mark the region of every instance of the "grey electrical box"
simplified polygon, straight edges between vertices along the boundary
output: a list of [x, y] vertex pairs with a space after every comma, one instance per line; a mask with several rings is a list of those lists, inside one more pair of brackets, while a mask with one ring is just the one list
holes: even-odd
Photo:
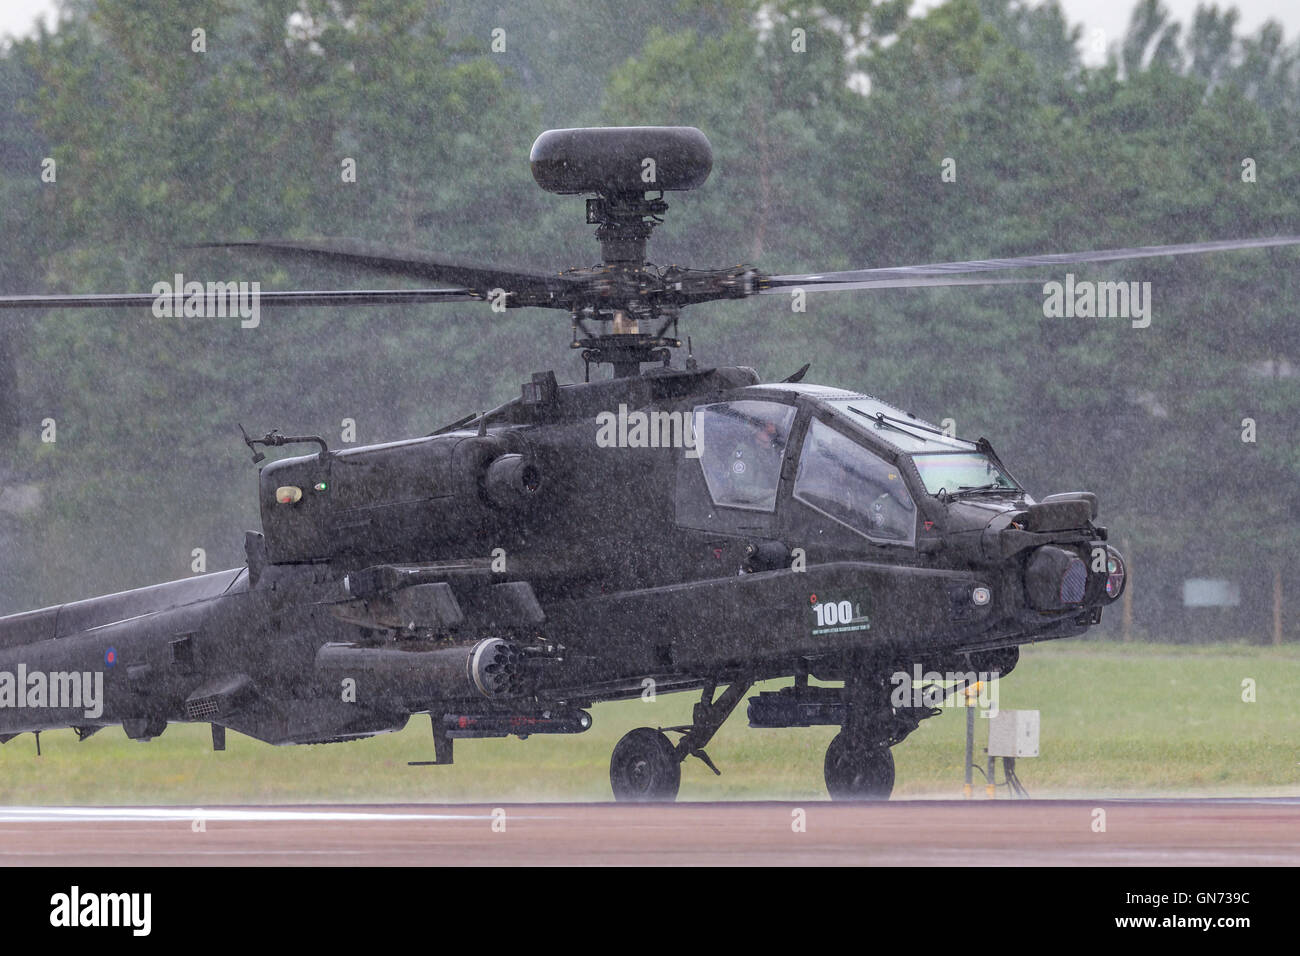
[[1001, 710], [989, 722], [988, 755], [992, 757], [1009, 757], [1013, 758], [1034, 757], [1039, 756], [1039, 710]]

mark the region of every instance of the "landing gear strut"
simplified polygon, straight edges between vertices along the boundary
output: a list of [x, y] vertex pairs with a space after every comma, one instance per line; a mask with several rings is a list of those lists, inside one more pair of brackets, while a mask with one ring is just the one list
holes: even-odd
[[610, 779], [615, 801], [674, 801], [679, 790], [681, 763], [689, 756], [696, 756], [717, 775], [721, 774], [703, 748], [711, 740], [752, 684], [750, 680], [736, 680], [714, 701], [716, 685], [710, 684], [703, 689], [701, 701], [694, 706], [694, 724], [665, 728], [683, 735], [675, 746], [663, 731], [647, 727], [638, 728], [625, 735], [614, 748], [610, 765]]
[[910, 734], [922, 720], [940, 712], [931, 708], [898, 709], [891, 706], [887, 687], [875, 669], [857, 668], [846, 675], [842, 696], [845, 704], [841, 717], [841, 730], [827, 748], [824, 765], [824, 777], [828, 793], [833, 801], [856, 800], [887, 800], [891, 795], [895, 780], [895, 771], [891, 748]]

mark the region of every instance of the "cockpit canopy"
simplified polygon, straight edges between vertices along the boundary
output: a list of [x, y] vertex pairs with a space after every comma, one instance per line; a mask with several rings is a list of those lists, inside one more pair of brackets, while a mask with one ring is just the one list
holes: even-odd
[[975, 443], [949, 435], [931, 425], [895, 409], [873, 398], [850, 399], [825, 402], [845, 420], [866, 431], [874, 438], [911, 457], [926, 492], [932, 495], [962, 491], [1021, 491], [1020, 487], [988, 452]]
[[794, 486], [794, 498], [842, 524], [870, 538], [912, 544], [916, 531], [916, 507], [898, 468], [888, 463], [848, 435], [813, 418], [804, 439]]
[[[987, 445], [957, 438], [930, 424], [875, 399], [845, 391], [816, 386], [769, 386], [754, 390], [753, 397], [695, 406], [692, 412], [694, 445], [687, 457], [699, 460], [683, 463], [690, 474], [678, 497], [678, 518], [685, 526], [755, 531], [775, 524], [827, 522], [880, 544], [915, 545], [919, 522], [917, 498], [970, 493], [1023, 495], [1022, 489], [997, 461]], [[779, 519], [777, 511], [794, 509], [789, 518]]]
[[824, 400], [823, 405], [857, 428], [868, 432], [874, 438], [904, 453], [973, 451], [977, 448], [974, 443], [948, 435], [928, 423], [902, 412], [874, 398], [862, 398]]
[[696, 407], [694, 413], [695, 445], [711, 499], [718, 505], [750, 510], [771, 511], [775, 506], [781, 468], [796, 410], [793, 406], [757, 400], [720, 403]]

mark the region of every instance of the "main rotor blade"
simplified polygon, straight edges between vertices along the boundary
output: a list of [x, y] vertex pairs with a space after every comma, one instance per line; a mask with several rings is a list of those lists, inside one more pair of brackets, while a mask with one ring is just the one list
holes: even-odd
[[548, 298], [555, 298], [572, 291], [576, 283], [574, 279], [559, 275], [477, 264], [463, 260], [438, 257], [420, 250], [347, 239], [323, 239], [319, 240], [282, 240], [203, 243], [198, 248], [246, 248], [281, 256], [311, 261], [345, 263], [384, 273], [428, 280], [454, 283], [485, 295], [495, 289], [526, 296], [531, 304], [544, 305]]
[[[1220, 251], [1300, 245], [1300, 236], [1276, 236], [1267, 238], [1220, 240], [1170, 245], [1134, 247], [1080, 252], [901, 266], [849, 271], [766, 277], [764, 292], [785, 291], [794, 286], [820, 290], [889, 287], [903, 288], [941, 283], [908, 281], [922, 276], [952, 276], [1014, 269], [1195, 254]], [[984, 284], [977, 281], [956, 284]]]
[[[483, 297], [468, 289], [405, 289], [401, 290], [335, 290], [258, 292], [257, 297], [258, 306], [341, 306], [422, 304], [470, 301], [482, 301]], [[150, 308], [162, 298], [172, 298], [172, 295], [136, 294], [91, 294], [87, 295], [34, 295], [0, 296], [0, 309], [42, 309], [120, 307]], [[182, 295], [181, 302], [189, 298]]]
[[958, 276], [950, 277], [919, 277], [912, 279], [886, 278], [855, 281], [807, 281], [801, 282], [791, 281], [774, 284], [777, 280], [796, 280], [798, 276], [768, 277], [765, 284], [757, 289], [758, 294], [788, 294], [796, 288], [808, 292], [831, 291], [846, 291], [889, 288], [912, 288], [954, 286], [975, 286], [1041, 284], [1042, 279], [1016, 278], [982, 278]]

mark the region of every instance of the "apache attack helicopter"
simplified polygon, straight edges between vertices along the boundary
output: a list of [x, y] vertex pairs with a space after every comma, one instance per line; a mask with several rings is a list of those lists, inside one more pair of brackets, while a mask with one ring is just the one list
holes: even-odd
[[[674, 799], [683, 760], [693, 755], [718, 772], [704, 748], [756, 681], [793, 677], [792, 685], [748, 698], [752, 727], [840, 726], [825, 755], [825, 782], [832, 798], [887, 798], [895, 781], [891, 749], [937, 709], [898, 704], [891, 675], [915, 671], [1009, 674], [1022, 644], [1083, 634], [1124, 591], [1126, 572], [1087, 491], [1032, 498], [984, 438], [969, 442], [864, 393], [802, 383], [807, 366], [780, 382], [766, 382], [750, 367], [671, 366], [683, 307], [762, 294], [1022, 282], [984, 275], [1012, 269], [1299, 244], [1300, 237], [1277, 237], [797, 275], [771, 275], [746, 266], [714, 271], [649, 265], [645, 243], [666, 209], [665, 192], [698, 188], [712, 169], [711, 145], [697, 128], [632, 128], [549, 130], [531, 148], [532, 175], [547, 192], [586, 196], [586, 215], [601, 245], [602, 265], [552, 274], [495, 268], [346, 240], [222, 243], [282, 257], [349, 264], [452, 288], [263, 292], [261, 306], [349, 306], [479, 301], [498, 308], [548, 308], [568, 312], [588, 381], [561, 386], [552, 371], [534, 374], [517, 399], [411, 440], [336, 451], [318, 436], [243, 435], [258, 463], [267, 447], [314, 446], [310, 452], [264, 464], [258, 480], [262, 531], [246, 533], [247, 566], [0, 618], [0, 739], [71, 725], [81, 738], [118, 723], [132, 739], [151, 740], [174, 721], [210, 723], [214, 749], [224, 749], [227, 728], [273, 744], [328, 743], [398, 730], [415, 714], [430, 714], [436, 765], [452, 763], [454, 739], [579, 733], [590, 728], [592, 704], [656, 693], [699, 692], [689, 726], [632, 729], [614, 748], [609, 777], [617, 800]], [[156, 295], [0, 297], [0, 308], [153, 306]], [[613, 377], [591, 382], [591, 365], [612, 365]]]

